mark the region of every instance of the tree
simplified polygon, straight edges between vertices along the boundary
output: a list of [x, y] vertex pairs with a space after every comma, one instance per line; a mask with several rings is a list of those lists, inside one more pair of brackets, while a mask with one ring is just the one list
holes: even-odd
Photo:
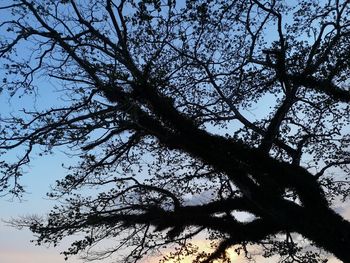
[[[225, 252], [230, 246], [248, 253], [252, 245], [261, 247], [266, 257], [278, 254], [283, 262], [320, 262], [324, 259], [312, 249], [307, 251], [293, 238], [297, 234], [309, 241], [311, 245], [331, 253], [344, 262], [350, 262], [350, 224], [332, 209], [334, 202], [344, 201], [348, 198], [350, 97], [349, 81], [350, 65], [350, 14], [349, 1], [331, 0], [327, 1], [191, 0], [183, 1], [167, 0], [49, 0], [13, 0], [0, 8], [3, 15], [0, 55], [6, 72], [2, 85], [3, 93], [35, 98], [36, 94], [48, 89], [47, 82], [43, 83], [43, 77], [60, 87], [60, 101], [43, 109], [19, 111], [17, 115], [1, 117], [1, 147], [3, 154], [15, 148], [24, 154], [11, 164], [6, 158], [1, 164], [2, 174], [0, 184], [4, 193], [20, 194], [23, 190], [18, 180], [33, 155], [49, 154], [59, 148], [81, 159], [75, 167], [68, 167], [68, 174], [48, 196], [64, 200], [62, 206], [54, 207], [46, 219], [25, 218], [15, 223], [30, 227], [38, 236], [37, 243], [58, 243], [63, 237], [79, 233], [85, 236], [64, 253], [68, 256], [92, 247], [103, 240], [117, 238], [118, 242], [108, 251], [98, 251], [95, 257], [107, 256], [128, 247], [122, 262], [137, 262], [145, 255], [168, 244], [179, 244], [177, 254], [192, 253], [197, 255], [196, 262], [210, 262], [219, 258], [229, 263]], [[216, 245], [213, 253], [201, 253], [186, 242], [204, 232]], [[249, 213], [252, 220], [242, 222], [235, 217], [236, 210]], [[201, 203], [192, 201], [199, 195], [207, 198]]]

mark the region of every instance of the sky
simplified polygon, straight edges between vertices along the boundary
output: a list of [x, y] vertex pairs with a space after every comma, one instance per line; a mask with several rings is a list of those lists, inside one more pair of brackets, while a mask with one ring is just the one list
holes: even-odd
[[[29, 241], [35, 239], [29, 230], [19, 230], [9, 226], [5, 221], [22, 216], [34, 214], [43, 215], [48, 212], [53, 205], [53, 202], [44, 197], [51, 184], [52, 186], [56, 179], [62, 176], [65, 173], [60, 164], [65, 157], [61, 153], [56, 153], [55, 155], [47, 157], [43, 157], [34, 161], [29, 172], [24, 176], [22, 182], [26, 187], [27, 192], [21, 200], [9, 196], [0, 198], [0, 263], [48, 263], [61, 263], [65, 262], [63, 256], [58, 253], [67, 245], [62, 245], [62, 249], [41, 247], [36, 246]], [[67, 262], [75, 263], [82, 262], [76, 259]]]
[[[21, 200], [17, 199], [13, 199], [9, 196], [0, 198], [0, 263], [61, 263], [66, 262], [60, 252], [68, 246], [68, 242], [57, 248], [49, 247], [39, 247], [30, 242], [34, 238], [31, 232], [27, 230], [18, 230], [9, 226], [6, 221], [23, 216], [32, 214], [45, 215], [50, 209], [54, 203], [46, 198], [45, 195], [50, 186], [54, 184], [55, 180], [64, 176], [65, 172], [61, 165], [63, 163], [69, 163], [70, 161], [63, 153], [57, 152], [51, 156], [37, 157], [31, 164], [29, 171], [21, 182], [26, 188], [27, 192]], [[17, 101], [9, 105], [0, 99], [0, 112], [9, 111], [14, 111], [18, 105]], [[337, 209], [345, 218], [350, 220], [350, 206], [345, 206]], [[202, 240], [197, 240], [196, 244], [206, 249], [207, 244]], [[81, 263], [82, 261], [77, 258], [71, 258], [67, 263]], [[245, 261], [240, 259], [231, 252], [232, 257], [237, 263]], [[146, 263], [154, 263], [158, 261], [158, 258], [149, 258]], [[333, 259], [329, 263], [335, 263], [340, 261]], [[0, 0], [0, 5], [8, 1], [6, 0]], [[268, 260], [260, 260], [257, 262], [272, 262]], [[100, 263], [106, 263], [111, 261], [105, 260]], [[188, 263], [191, 261], [187, 260], [182, 263]], [[21, 106], [25, 105], [22, 100]], [[45, 103], [51, 103], [49, 100]]]
[[[62, 163], [68, 164], [73, 161], [69, 159], [61, 152], [57, 151], [53, 155], [49, 156], [35, 157], [31, 164], [27, 174], [22, 178], [21, 183], [25, 186], [27, 191], [21, 200], [17, 199], [13, 199], [9, 196], [0, 199], [0, 263], [42, 263], [46, 262], [55, 263], [62, 263], [66, 262], [60, 252], [68, 246], [68, 242], [63, 242], [61, 247], [55, 248], [39, 247], [30, 242], [35, 237], [27, 230], [18, 230], [8, 226], [5, 221], [22, 216], [33, 214], [44, 215], [49, 212], [54, 203], [46, 198], [46, 192], [50, 189], [50, 185], [54, 185], [55, 180], [63, 177], [66, 171], [62, 167]], [[0, 112], [15, 112], [19, 102], [14, 99], [10, 105], [0, 98]], [[348, 219], [350, 219], [350, 209], [344, 207], [336, 209], [340, 212]], [[157, 263], [160, 258], [154, 257], [146, 259], [143, 263]], [[246, 261], [239, 258], [232, 253], [233, 262], [242, 263]], [[70, 258], [67, 263], [79, 263], [84, 262], [76, 258]], [[206, 243], [202, 240], [197, 240], [197, 244], [206, 249]], [[269, 260], [259, 259], [258, 262], [272, 262]], [[191, 263], [190, 258], [182, 262], [185, 263]], [[104, 260], [100, 263], [107, 263], [112, 262], [109, 260]], [[335, 263], [340, 262], [332, 259], [329, 263]], [[20, 105], [22, 106], [28, 103], [22, 101]], [[38, 101], [44, 99], [39, 96]]]
[[[62, 246], [57, 248], [49, 247], [39, 247], [30, 242], [34, 238], [31, 232], [27, 230], [18, 230], [9, 226], [5, 221], [22, 216], [33, 214], [44, 215], [48, 212], [54, 203], [46, 198], [45, 194], [58, 178], [60, 178], [65, 174], [65, 170], [61, 166], [62, 162], [66, 163], [70, 161], [63, 153], [57, 152], [51, 156], [37, 157], [33, 162], [29, 173], [24, 176], [22, 182], [26, 187], [27, 192], [24, 196], [22, 200], [12, 199], [10, 197], [0, 198], [0, 235], [0, 263], [48, 263], [65, 263], [63, 256], [58, 253], [68, 246], [68, 242], [63, 242]], [[343, 215], [346, 219], [350, 219], [350, 211], [349, 206], [337, 207], [337, 211]], [[198, 239], [195, 244], [206, 250], [209, 246], [204, 240]], [[242, 263], [246, 261], [241, 258], [238, 258], [231, 250], [230, 254], [234, 260], [233, 262]], [[152, 257], [145, 260], [143, 263], [157, 263], [160, 258]], [[67, 263], [82, 263], [83, 261], [76, 258], [70, 258]], [[257, 262], [272, 262], [269, 260], [259, 259]], [[340, 262], [332, 258], [329, 263], [338, 263]], [[191, 263], [190, 258], [182, 262], [185, 263]], [[100, 263], [109, 263], [112, 261], [104, 260]], [[163, 252], [168, 254], [168, 251]]]

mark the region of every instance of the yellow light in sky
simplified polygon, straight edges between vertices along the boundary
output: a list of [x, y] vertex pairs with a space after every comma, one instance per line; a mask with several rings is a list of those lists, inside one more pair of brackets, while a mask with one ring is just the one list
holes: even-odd
[[[214, 249], [210, 247], [210, 241], [202, 240], [198, 240], [191, 242], [194, 245], [199, 247], [198, 251], [203, 252], [201, 251], [208, 252], [212, 252], [213, 250]], [[233, 263], [236, 263], [243, 262], [234, 250], [234, 248], [231, 248], [226, 251], [227, 254], [230, 258]], [[194, 260], [195, 256], [188, 256], [182, 259], [181, 258], [181, 263], [190, 263]], [[158, 263], [159, 261], [162, 257], [157, 257], [155, 258], [149, 259], [144, 263]], [[179, 263], [174, 260], [168, 260], [164, 262], [167, 263]], [[220, 261], [215, 261], [212, 263], [220, 263]], [[172, 251], [167, 249], [168, 253]]]

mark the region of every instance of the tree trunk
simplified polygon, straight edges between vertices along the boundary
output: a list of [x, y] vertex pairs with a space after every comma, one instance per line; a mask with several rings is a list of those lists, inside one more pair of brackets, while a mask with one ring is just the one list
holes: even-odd
[[341, 216], [337, 214], [332, 210], [328, 208], [329, 209], [323, 209], [321, 212], [310, 209], [306, 212], [304, 218], [299, 218], [298, 227], [300, 229], [300, 233], [313, 242], [317, 245], [323, 248], [327, 251], [335, 255], [339, 259], [346, 263], [350, 263], [350, 222], [344, 220]]

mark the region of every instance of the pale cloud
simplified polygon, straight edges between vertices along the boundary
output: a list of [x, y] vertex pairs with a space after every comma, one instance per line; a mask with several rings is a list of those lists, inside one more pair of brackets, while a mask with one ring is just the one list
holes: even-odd
[[68, 262], [64, 260], [63, 256], [58, 254], [59, 253], [52, 252], [54, 253], [49, 252], [37, 251], [24, 251], [13, 249], [9, 250], [0, 250], [0, 262], [3, 263], [49, 263], [61, 263]]
[[342, 210], [340, 214], [344, 217], [344, 219], [348, 220], [349, 222], [350, 220], [350, 205], [349, 205], [345, 207], [342, 207]]
[[41, 246], [35, 246], [30, 240], [34, 239], [33, 234], [28, 230], [18, 230], [12, 227], [7, 226], [6, 224], [0, 221], [0, 263], [74, 263], [83, 262], [76, 259], [65, 261], [63, 256], [60, 252], [62, 248], [45, 247]]

